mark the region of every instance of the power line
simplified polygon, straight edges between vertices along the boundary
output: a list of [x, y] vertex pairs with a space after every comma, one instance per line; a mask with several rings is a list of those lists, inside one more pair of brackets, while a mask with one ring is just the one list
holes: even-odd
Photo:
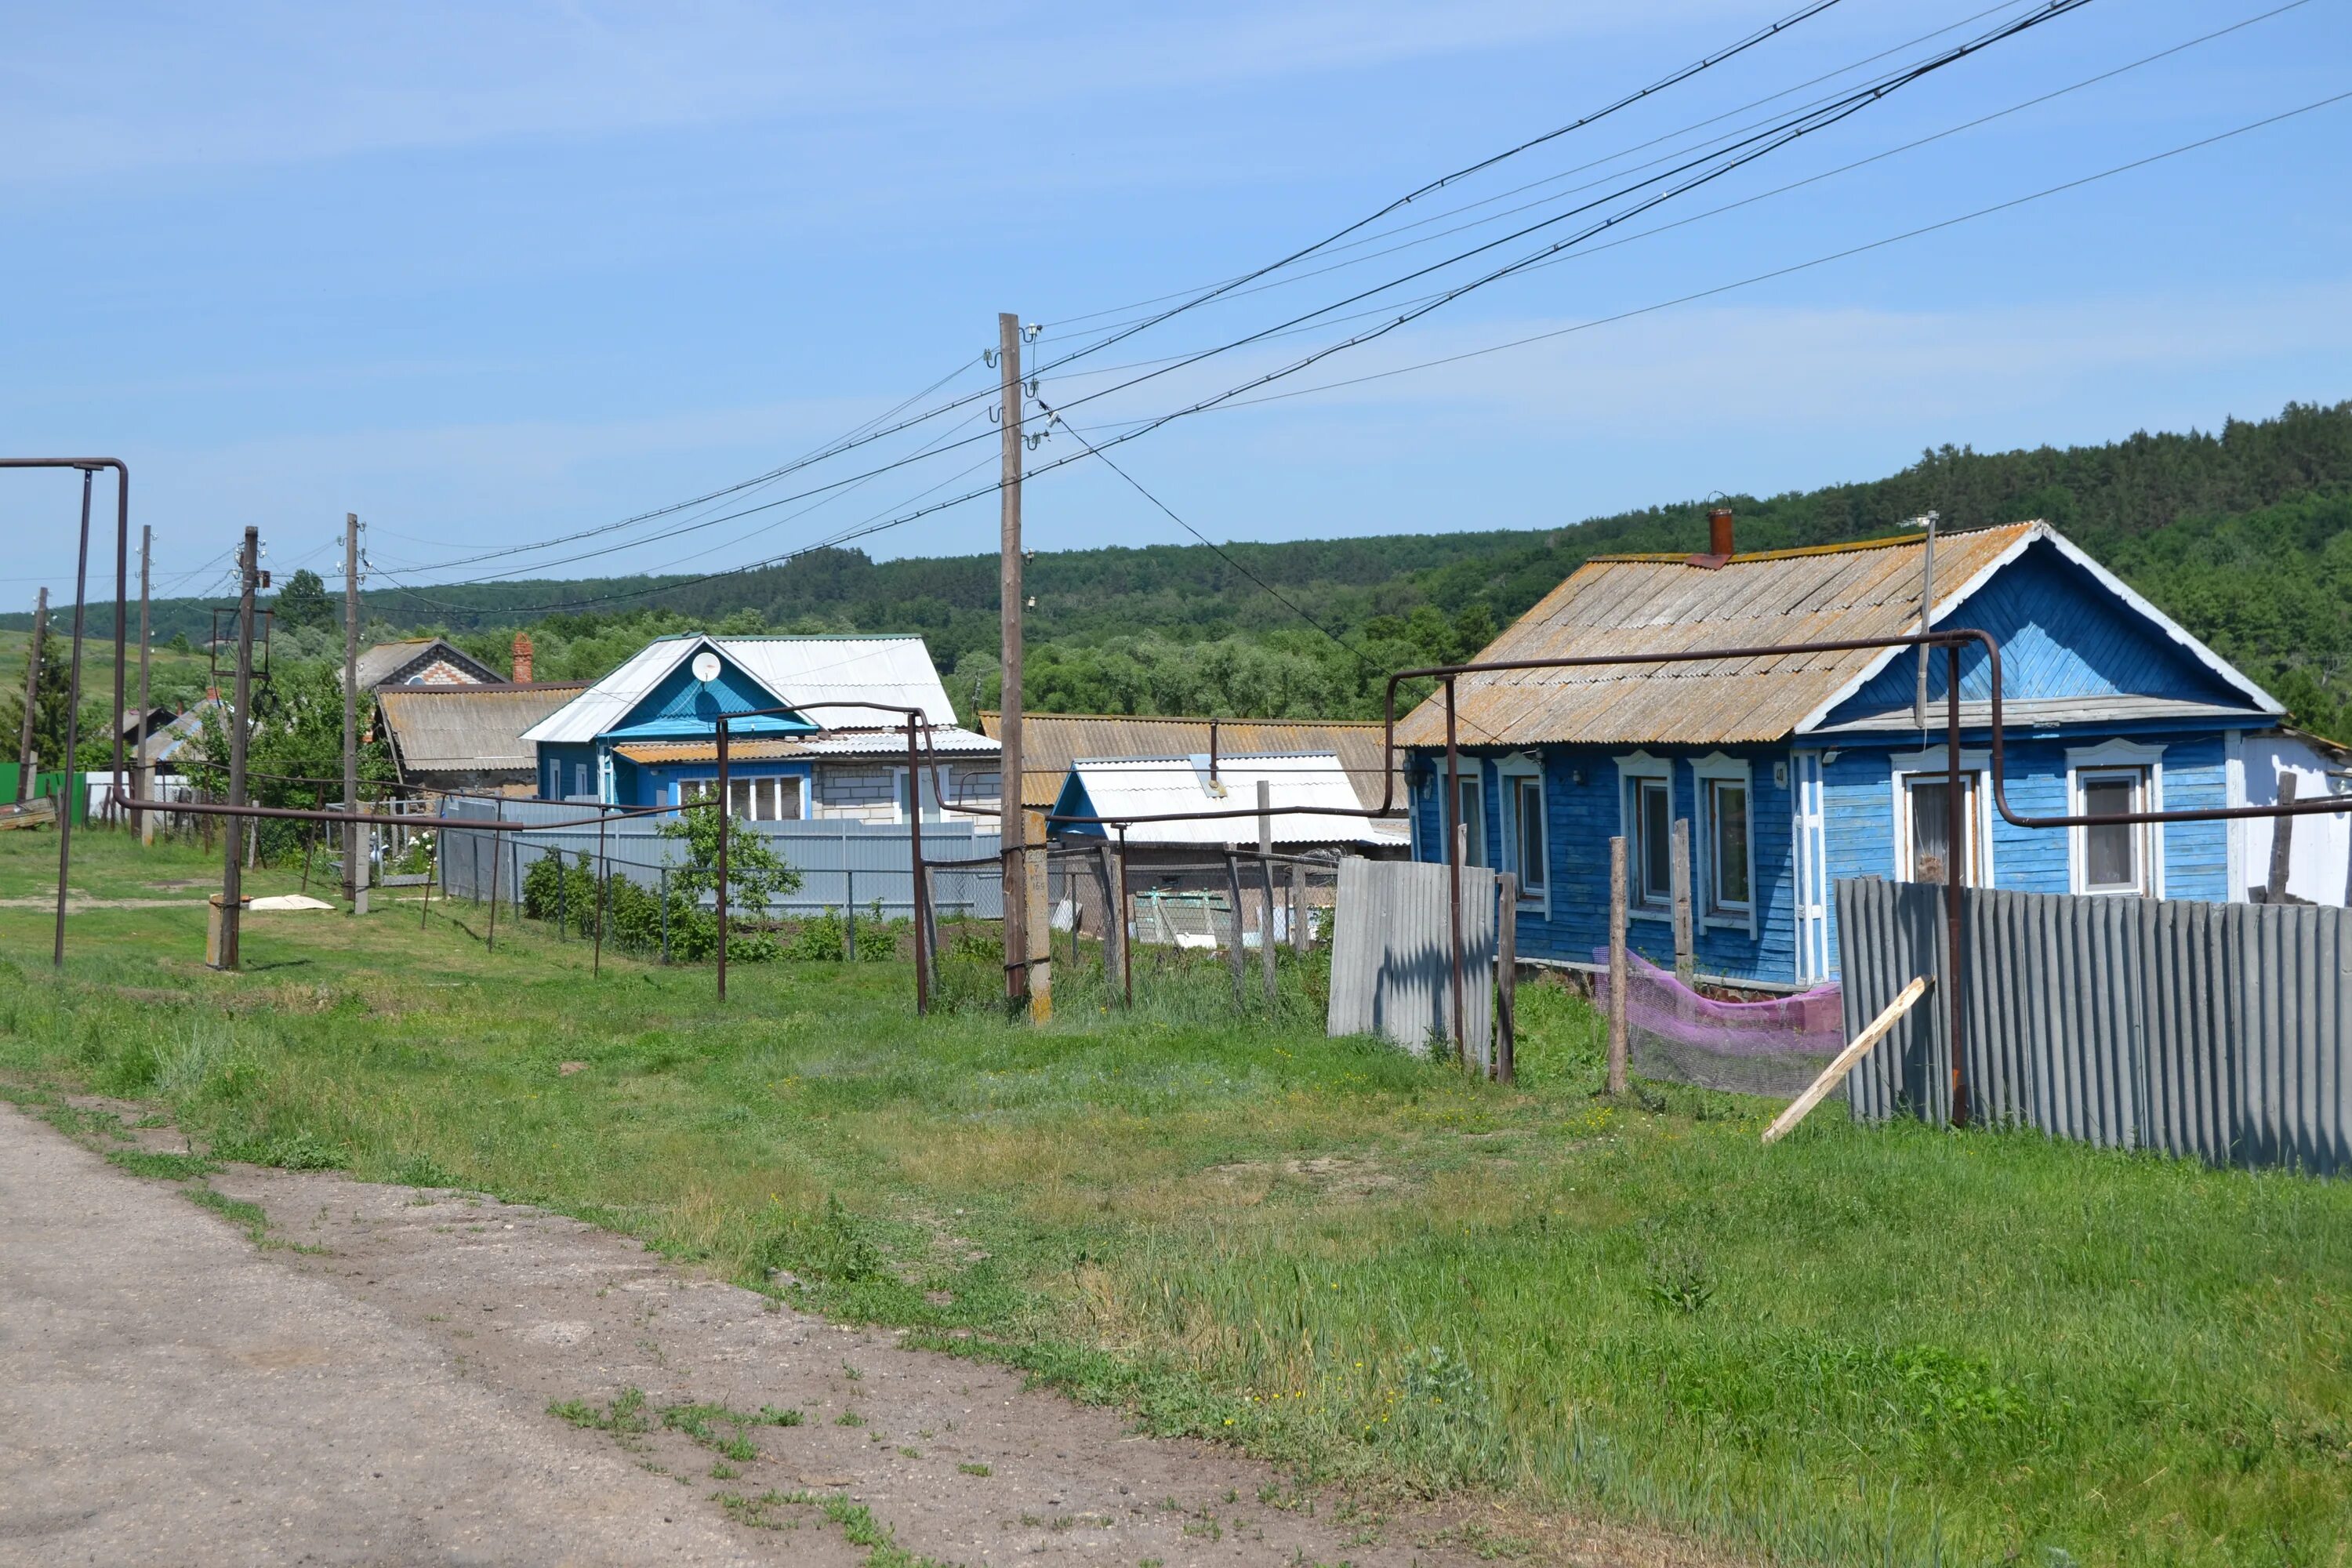
[[[2001, 0], [1997, 4], [1901, 43], [1878, 51], [1795, 85], [1753, 100], [1613, 153], [1429, 216], [1354, 241], [1324, 247], [1327, 252], [1349, 251], [1463, 214], [1613, 163], [1780, 100], [1940, 37], [2000, 11], [2016, 9], [2032, 0]], [[1207, 289], [1230, 289], [1232, 296], [1246, 296], [1270, 288], [1285, 286], [1299, 278], [1317, 276], [1357, 262], [1347, 262], [1248, 288], [1236, 287], [1249, 279], [1244, 274], [1213, 284], [1202, 284], [1069, 318], [1049, 325], [1046, 336], [1052, 337], [1052, 328], [1111, 315], [1119, 315]], [[1108, 331], [1128, 323], [1121, 321], [1096, 331]], [[1399, 246], [1371, 254], [1383, 255], [1406, 247]], [[1737, 132], [1728, 132], [1707, 140], [1719, 141]], [[1459, 232], [1472, 224], [1440, 232]], [[1509, 211], [1519, 211], [1538, 204], [1532, 203]], [[1424, 242], [1419, 239], [1407, 245]]]
[[[1736, 145], [1738, 156], [1710, 153], [1472, 248], [1239, 339], [1193, 353], [1109, 387], [1085, 394], [1067, 406], [1092, 402], [1247, 344], [1261, 342], [1357, 303], [1696, 169], [1702, 171], [1678, 185], [1655, 192], [1628, 209], [1600, 219], [1577, 234], [1423, 300], [1379, 326], [1327, 346], [1291, 364], [1164, 416], [1117, 438], [1129, 440], [1171, 420], [1204, 410], [1381, 336], [1474, 290], [1548, 259], [1614, 226], [1872, 106], [1905, 86], [2090, 3], [2086, 0], [2046, 0], [2032, 12], [1820, 106], [1811, 106]], [[985, 433], [891, 460], [857, 474], [637, 540], [625, 548], [646, 544], [853, 485], [918, 461], [932, 450], [948, 449], [988, 438]], [[409, 568], [423, 572], [472, 563], [463, 560]], [[1066, 363], [1114, 340], [1108, 340], [1054, 363]]]
[[1426, 183], [1365, 216], [1306, 247], [1112, 334], [1058, 362], [1063, 363], [1129, 337], [1316, 253], [1420, 199], [1523, 153], [1589, 126], [1734, 58], [1832, 7], [1840, 0], [1810, 0], [1804, 6], [1710, 55], [1705, 57], [1578, 119]]
[[[1426, 183], [1328, 237], [1234, 280], [1235, 284], [1251, 281], [1315, 252], [1426, 195], [1606, 118], [1741, 54], [1839, 4], [1841, 0], [1809, 0], [1799, 9], [1580, 118]], [[814, 452], [747, 480], [595, 528], [447, 562], [411, 566], [411, 571], [436, 570], [543, 549], [652, 521], [768, 483], [800, 469], [911, 427], [994, 394], [993, 387], [960, 397], [897, 424], [851, 433]], [[1132, 325], [1033, 372], [1039, 375], [1150, 328], [1224, 291], [1220, 286], [1193, 301], [1160, 313], [1152, 321]], [[899, 404], [899, 410], [929, 395], [971, 365], [969, 360], [931, 386]], [[895, 409], [878, 418], [887, 421]]]
[[[1568, 327], [1360, 376], [1227, 403], [1223, 406], [1242, 407], [1407, 374], [1647, 315], [1791, 275], [2001, 213], [2212, 146], [2352, 99], [2348, 90], [1967, 213], [1742, 279]], [[782, 565], [822, 543], [726, 571], [616, 595], [542, 608], [581, 608], [647, 596]], [[991, 483], [824, 542], [832, 544], [868, 536], [995, 492], [999, 486]], [[1091, 456], [1100, 458], [1104, 450], [1144, 432], [1141, 426], [1030, 471], [1032, 478]], [[1077, 430], [1064, 416], [1058, 422], [1076, 436]]]

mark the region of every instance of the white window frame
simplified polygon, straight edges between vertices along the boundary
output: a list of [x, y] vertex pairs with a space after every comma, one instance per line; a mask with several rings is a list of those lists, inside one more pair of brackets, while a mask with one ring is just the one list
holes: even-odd
[[1441, 863], [1450, 860], [1454, 829], [1463, 791], [1473, 791], [1477, 816], [1467, 839], [1465, 866], [1485, 867], [1486, 815], [1485, 763], [1479, 758], [1457, 755], [1455, 773], [1450, 782], [1443, 760], [1436, 764], [1436, 780], [1441, 801], [1444, 803], [1442, 818], [1447, 842], [1439, 858]]
[[1673, 761], [1641, 751], [1612, 758], [1618, 778], [1619, 835], [1626, 839], [1628, 850], [1628, 918], [1671, 922], [1673, 917], [1671, 895], [1660, 902], [1646, 902], [1643, 895], [1642, 838], [1639, 830], [1639, 789], [1643, 783], [1664, 784], [1667, 795], [1669, 829], [1673, 819]]
[[[1693, 875], [1697, 882], [1698, 918], [1702, 926], [1740, 930], [1752, 937], [1757, 933], [1759, 903], [1756, 850], [1757, 805], [1751, 762], [1718, 752], [1692, 762], [1697, 812], [1694, 826], [1698, 841]], [[1746, 793], [1745, 831], [1748, 896], [1743, 903], [1727, 903], [1717, 898], [1716, 837], [1711, 784], [1734, 783]]]
[[[775, 786], [788, 781], [796, 783], [800, 811], [793, 817], [759, 816], [756, 802], [754, 811], [745, 821], [806, 820], [810, 804], [810, 779], [805, 775], [794, 773], [775, 774], [739, 774], [730, 776], [730, 785], [751, 785], [756, 792], [765, 786], [772, 805]], [[677, 777], [671, 790], [673, 806], [681, 809], [716, 794], [717, 777], [714, 773]]]
[[1518, 794], [1525, 784], [1534, 784], [1540, 844], [1538, 858], [1542, 871], [1542, 884], [1531, 892], [1519, 879], [1517, 903], [1522, 910], [1539, 910], [1549, 919], [1552, 875], [1548, 794], [1541, 755], [1524, 752], [1499, 760], [1496, 766], [1503, 810], [1503, 860], [1516, 875], [1522, 868]]
[[[908, 783], [909, 769], [903, 764], [891, 768], [893, 822], [903, 826], [908, 821], [908, 805], [909, 795]], [[935, 792], [926, 790], [924, 804], [927, 809], [921, 820], [927, 823], [940, 822], [945, 819], [943, 805]], [[927, 764], [917, 772], [925, 784], [929, 784], [930, 766]], [[946, 768], [942, 764], [940, 784], [947, 784]]]
[[[2066, 752], [2068, 815], [2084, 814], [2084, 774], [2096, 776], [2133, 771], [2141, 773], [2146, 800], [2140, 810], [2163, 811], [2163, 747], [2116, 739], [2090, 746], [2071, 747]], [[2084, 896], [2142, 896], [2160, 899], [2165, 896], [2163, 824], [2141, 824], [2137, 852], [2145, 858], [2141, 889], [2092, 889], [2087, 885], [2088, 859], [2087, 830], [2079, 824], [2068, 828], [2069, 891]]]
[[[1911, 818], [1908, 807], [1908, 783], [1914, 779], [1931, 784], [1948, 776], [1948, 753], [1942, 748], [1931, 748], [1890, 756], [1890, 807], [1893, 824], [1892, 880], [1911, 882]], [[1977, 875], [1964, 886], [1989, 888], [1997, 887], [1992, 805], [1990, 797], [1990, 751], [1963, 749], [1959, 756], [1963, 784], [1974, 795]]]

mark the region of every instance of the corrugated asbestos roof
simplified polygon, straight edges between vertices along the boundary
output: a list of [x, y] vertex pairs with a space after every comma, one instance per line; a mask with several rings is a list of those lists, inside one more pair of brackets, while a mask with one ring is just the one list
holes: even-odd
[[[680, 663], [704, 646], [714, 647], [783, 704], [860, 700], [921, 708], [933, 726], [943, 729], [956, 723], [953, 710], [921, 637], [711, 637], [686, 635], [658, 638], [524, 738], [532, 742], [582, 743], [613, 729]], [[821, 725], [857, 721], [856, 710], [816, 710], [809, 717]]]
[[[1336, 752], [1220, 757], [1217, 778], [1224, 793], [1212, 792], [1206, 754], [1153, 758], [1077, 759], [1071, 768], [1097, 816], [1150, 816], [1180, 812], [1253, 809], [1261, 779], [1269, 784], [1270, 804], [1278, 807], [1313, 807], [1317, 810], [1269, 816], [1270, 832], [1276, 845], [1349, 843], [1390, 847], [1404, 843], [1409, 834], [1402, 821], [1376, 820], [1363, 814], [1351, 779]], [[1136, 845], [1256, 843], [1256, 822], [1249, 817], [1135, 824], [1126, 835]]]
[[536, 771], [536, 749], [522, 738], [526, 731], [585, 691], [583, 681], [520, 685], [397, 686], [385, 688], [375, 694], [402, 776], [457, 772]]
[[[1209, 752], [1212, 720], [1201, 718], [1029, 713], [1024, 718], [1024, 805], [1042, 810], [1053, 805], [1073, 763], [1081, 758], [1179, 757]], [[1383, 727], [1376, 721], [1218, 720], [1214, 721], [1218, 752], [1265, 756], [1336, 752], [1363, 808], [1377, 809], [1382, 802]], [[1000, 714], [984, 710], [980, 715], [982, 729], [991, 738], [1000, 735]], [[1401, 786], [1393, 798], [1400, 803], [1406, 797]]]
[[[793, 738], [730, 739], [730, 763], [793, 757], [869, 756], [905, 761], [906, 744], [904, 731], [877, 731]], [[615, 753], [640, 764], [716, 763], [716, 742], [631, 742], [614, 746]], [[995, 755], [997, 743], [982, 734], [956, 728], [932, 730], [928, 743], [930, 752], [946, 756]]]
[[[1735, 556], [1713, 570], [1678, 555], [1606, 555], [1590, 560], [1478, 655], [1476, 661], [1677, 651], [1896, 636], [1914, 630], [1919, 618], [1923, 535]], [[1738, 661], [1626, 665], [1464, 675], [1457, 681], [1460, 743], [1723, 744], [1784, 738], [1886, 656], [1885, 650], [1785, 655]], [[1948, 607], [2010, 552], [2046, 531], [2040, 523], [2024, 522], [1937, 536], [1937, 609]], [[1433, 698], [1398, 723], [1399, 744], [1443, 745], [1444, 701]]]

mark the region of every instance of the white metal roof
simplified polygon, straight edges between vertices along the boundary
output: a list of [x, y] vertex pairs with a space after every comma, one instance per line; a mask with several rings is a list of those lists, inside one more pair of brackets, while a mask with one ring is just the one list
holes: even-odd
[[[1259, 781], [1267, 783], [1273, 806], [1324, 808], [1270, 816], [1273, 838], [1277, 845], [1349, 843], [1392, 846], [1407, 841], [1404, 823], [1372, 818], [1363, 812], [1349, 773], [1335, 752], [1220, 757], [1216, 770], [1223, 795], [1212, 792], [1207, 754], [1162, 758], [1077, 759], [1071, 767], [1098, 816], [1129, 817], [1189, 811], [1255, 810]], [[1130, 844], [1216, 844], [1256, 842], [1257, 826], [1254, 816], [1138, 823], [1126, 835]]]
[[[936, 727], [954, 726], [955, 714], [921, 637], [713, 637], [688, 635], [656, 639], [575, 700], [523, 734], [526, 742], [584, 743], [619, 725], [629, 712], [682, 662], [704, 647], [714, 647], [784, 704], [800, 706], [853, 700], [920, 708]], [[807, 717], [824, 728], [866, 727], [887, 722], [889, 716], [867, 709], [813, 708]]]

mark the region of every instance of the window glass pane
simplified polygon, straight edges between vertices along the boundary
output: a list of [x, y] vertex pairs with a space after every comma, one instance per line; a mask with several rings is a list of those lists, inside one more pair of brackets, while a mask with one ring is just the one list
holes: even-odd
[[1910, 786], [1912, 864], [1911, 880], [1939, 884], [1946, 881], [1948, 847], [1948, 784], [1915, 783]]
[[[1948, 825], [1949, 786], [1942, 776], [1922, 777], [1907, 784], [1910, 810], [1910, 880], [1943, 884], [1949, 855]], [[1966, 884], [1977, 881], [1976, 774], [1962, 775], [1961, 808], [1963, 831], [1961, 877]]]
[[802, 799], [803, 781], [797, 776], [779, 778], [776, 782], [777, 792], [776, 818], [780, 820], [798, 820], [803, 816]]
[[[2138, 889], [2139, 881], [2137, 850], [2141, 830], [2135, 825], [2088, 826], [2084, 829], [2086, 858], [2085, 886], [2095, 889]], [[2084, 780], [2082, 789], [2084, 813], [2090, 815], [2119, 814], [2137, 810], [2136, 777], [2109, 775]]]
[[729, 810], [730, 815], [741, 818], [751, 818], [753, 809], [752, 793], [757, 781], [737, 778], [730, 780], [729, 797]]
[[1671, 807], [1669, 791], [1664, 783], [1645, 782], [1641, 784], [1640, 844], [1643, 872], [1643, 894], [1645, 901], [1664, 901], [1671, 899]]
[[1519, 847], [1519, 879], [1523, 890], [1534, 892], [1544, 887], [1546, 855], [1543, 829], [1540, 780], [1523, 780], [1517, 783], [1519, 808], [1517, 833]]
[[1717, 783], [1712, 787], [1713, 796], [1714, 858], [1717, 901], [1722, 906], [1746, 906], [1749, 899], [1749, 868], [1748, 861], [1747, 787], [1737, 784]]
[[1486, 847], [1483, 817], [1481, 784], [1474, 775], [1458, 778], [1459, 795], [1459, 813], [1456, 820], [1467, 829], [1465, 864], [1483, 867]]

